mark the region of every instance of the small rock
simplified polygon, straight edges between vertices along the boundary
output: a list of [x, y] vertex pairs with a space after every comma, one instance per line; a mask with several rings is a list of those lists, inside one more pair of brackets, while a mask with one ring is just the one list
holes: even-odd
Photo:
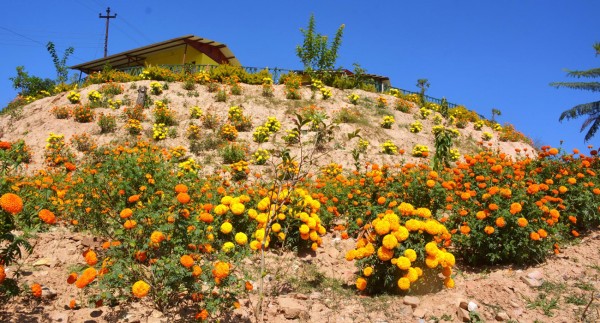
[[544, 281], [536, 279], [524, 276], [521, 276], [521, 280], [525, 283], [530, 287], [540, 287]]
[[507, 321], [511, 318], [510, 317], [506, 312], [500, 312], [496, 314], [495, 319], [498, 321]]
[[478, 307], [478, 305], [474, 302], [470, 301], [467, 306], [467, 310], [470, 312], [476, 311]]
[[468, 302], [464, 300], [462, 300], [461, 302], [460, 300], [459, 307], [465, 310], [468, 310]]
[[33, 263], [33, 266], [48, 266], [48, 268], [51, 264], [51, 260], [47, 258], [42, 258]]
[[458, 307], [457, 310], [457, 317], [460, 322], [470, 322], [470, 317], [469, 312], [465, 309], [461, 307]]
[[65, 323], [69, 322], [69, 318], [68, 313], [64, 312], [52, 312], [48, 314], [48, 318], [49, 318], [51, 322], [56, 322]]
[[165, 315], [161, 312], [157, 310], [153, 310], [150, 316], [154, 318], [163, 318], [164, 316]]
[[527, 277], [538, 280], [542, 280], [543, 279], [543, 275], [540, 271], [536, 270], [527, 274]]
[[300, 293], [297, 293], [295, 296], [296, 299], [303, 300], [307, 300], [308, 298], [308, 296], [304, 294]]
[[313, 300], [319, 299], [322, 298], [322, 293], [320, 292], [314, 292], [310, 294], [309, 298]]
[[513, 310], [513, 315], [514, 317], [518, 317], [522, 315], [523, 313], [523, 309], [521, 308], [516, 308], [518, 309]]
[[412, 296], [405, 296], [403, 299], [403, 303], [406, 305], [408, 305], [414, 308], [418, 306], [420, 304], [420, 300], [418, 297]]
[[299, 303], [296, 299], [288, 297], [283, 297], [278, 299], [279, 307], [283, 313], [286, 319], [296, 319], [306, 317], [308, 316], [305, 306]]
[[418, 307], [413, 310], [413, 316], [419, 318], [424, 318], [426, 316], [427, 312], [427, 310], [423, 307]]
[[57, 292], [53, 290], [46, 286], [43, 286], [42, 289], [42, 298], [53, 298], [57, 296]]
[[509, 301], [510, 305], [516, 308], [518, 308], [520, 306], [517, 302], [513, 301]]

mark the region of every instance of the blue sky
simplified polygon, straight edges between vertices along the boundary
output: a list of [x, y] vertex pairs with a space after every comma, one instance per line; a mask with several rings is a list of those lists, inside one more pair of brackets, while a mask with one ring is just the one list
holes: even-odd
[[569, 81], [563, 69], [587, 69], [600, 66], [600, 57], [595, 56], [592, 44], [600, 41], [600, 0], [512, 0], [494, 1], [466, 0], [372, 1], [262, 1], [231, 0], [224, 3], [200, 1], [105, 1], [101, 0], [51, 1], [32, 0], [28, 1], [8, 1], [2, 5], [5, 14], [0, 24], [0, 44], [3, 60], [0, 69], [0, 107], [5, 106], [16, 94], [7, 78], [16, 75], [15, 66], [23, 65], [31, 75], [54, 78], [55, 70], [44, 44], [54, 41], [60, 56], [69, 45], [76, 49], [68, 61], [68, 66], [99, 58], [103, 55], [105, 20], [97, 18], [109, 5], [118, 18], [110, 20], [109, 55], [153, 43], [190, 34], [226, 43], [244, 66], [302, 69], [302, 65], [295, 54], [295, 47], [302, 42], [301, 27], [306, 27], [310, 14], [314, 12], [318, 32], [332, 36], [341, 24], [346, 25], [337, 65], [351, 69], [353, 63], [358, 63], [370, 73], [389, 76], [395, 87], [416, 91], [416, 79], [427, 78], [431, 85], [427, 94], [436, 97], [445, 97], [451, 102], [461, 104], [488, 117], [492, 108], [501, 110], [500, 123], [508, 122], [540, 144], [558, 146], [563, 139], [565, 149], [584, 148], [589, 144], [598, 147], [600, 134], [585, 144], [579, 129], [583, 119], [558, 123], [560, 112], [577, 104], [599, 100], [598, 93], [552, 88], [548, 84], [554, 81]]

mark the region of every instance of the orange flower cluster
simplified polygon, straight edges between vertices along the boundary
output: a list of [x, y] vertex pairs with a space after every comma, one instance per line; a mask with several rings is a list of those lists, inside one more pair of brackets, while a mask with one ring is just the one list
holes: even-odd
[[92, 250], [88, 250], [83, 253], [83, 257], [85, 258], [86, 262], [89, 266], [93, 266], [98, 263], [98, 261], [97, 254]]
[[2, 284], [6, 278], [6, 275], [5, 270], [3, 265], [0, 265], [0, 284]]
[[33, 296], [39, 298], [42, 296], [42, 287], [40, 284], [36, 283], [33, 283], [30, 288]]
[[214, 264], [214, 268], [212, 271], [213, 276], [217, 282], [225, 278], [229, 275], [230, 271], [230, 266], [229, 264], [225, 262], [218, 261]]
[[132, 293], [135, 297], [140, 298], [141, 298], [145, 297], [148, 293], [150, 289], [150, 285], [145, 282], [141, 280], [140, 280], [133, 284], [132, 289]]

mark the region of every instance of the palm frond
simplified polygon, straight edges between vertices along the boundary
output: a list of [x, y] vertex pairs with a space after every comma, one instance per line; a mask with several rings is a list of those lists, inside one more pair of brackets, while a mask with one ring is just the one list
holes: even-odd
[[567, 70], [567, 76], [572, 77], [581, 78], [579, 77], [591, 78], [600, 77], [600, 68], [594, 68], [589, 70], [581, 71], [575, 71]]
[[587, 90], [595, 92], [600, 92], [600, 82], [553, 82], [549, 85], [558, 88], [564, 87], [574, 89], [583, 90]]
[[578, 105], [561, 113], [559, 118], [559, 122], [566, 118], [567, 120], [579, 117], [585, 115], [589, 115], [594, 116], [600, 113], [600, 101], [595, 101], [597, 102], [592, 102]]
[[[595, 120], [586, 134], [584, 139], [586, 142], [590, 140], [595, 134], [600, 127], [600, 117], [598, 116], [595, 117], [597, 118], [591, 119], [591, 118], [587, 120]], [[580, 130], [583, 131], [583, 128]]]

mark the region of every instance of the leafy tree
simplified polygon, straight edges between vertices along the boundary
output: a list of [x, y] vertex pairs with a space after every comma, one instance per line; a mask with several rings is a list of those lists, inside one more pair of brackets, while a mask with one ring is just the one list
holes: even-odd
[[343, 24], [339, 27], [333, 40], [329, 46], [328, 41], [328, 37], [317, 33], [315, 29], [316, 27], [314, 15], [311, 15], [307, 29], [300, 29], [305, 38], [302, 46], [298, 45], [296, 49], [297, 56], [298, 56], [304, 65], [306, 71], [325, 70], [329, 70], [333, 69], [338, 56], [338, 50], [341, 44], [344, 29], [345, 25]]
[[492, 122], [495, 122], [495, 116], [501, 116], [501, 111], [499, 109], [493, 108], [492, 109]]
[[52, 92], [55, 82], [47, 78], [45, 79], [35, 76], [30, 76], [25, 70], [24, 66], [16, 66], [17, 76], [8, 78], [13, 82], [13, 89], [20, 89], [20, 94], [24, 96], [34, 96], [42, 91]]
[[[600, 101], [593, 102], [587, 103], [577, 105], [565, 111], [560, 115], [559, 120], [560, 121], [572, 119], [582, 116], [587, 115], [587, 119], [583, 123], [580, 130], [582, 133], [589, 125], [589, 129], [585, 136], [585, 141], [590, 140], [595, 134], [600, 127]], [[575, 89], [586, 90], [596, 92], [600, 92], [600, 82], [554, 82], [549, 84], [555, 88], [565, 87]], [[571, 77], [580, 78], [595, 78], [600, 77], [600, 68], [592, 68], [592, 69], [581, 71], [573, 71], [567, 70], [567, 75]], [[595, 43], [593, 46], [596, 52], [596, 56], [600, 55], [600, 43]]]
[[74, 47], [68, 47], [65, 51], [61, 60], [59, 58], [56, 52], [55, 46], [53, 42], [48, 42], [46, 47], [52, 58], [57, 74], [57, 78], [56, 83], [58, 84], [67, 82], [68, 76], [68, 67], [66, 66], [66, 62], [68, 58], [74, 51]]
[[429, 83], [428, 79], [418, 79], [417, 82], [417, 87], [421, 88], [420, 89], [420, 91], [419, 95], [421, 98], [421, 102], [425, 103], [425, 94], [426, 90], [430, 87], [430, 83]]

